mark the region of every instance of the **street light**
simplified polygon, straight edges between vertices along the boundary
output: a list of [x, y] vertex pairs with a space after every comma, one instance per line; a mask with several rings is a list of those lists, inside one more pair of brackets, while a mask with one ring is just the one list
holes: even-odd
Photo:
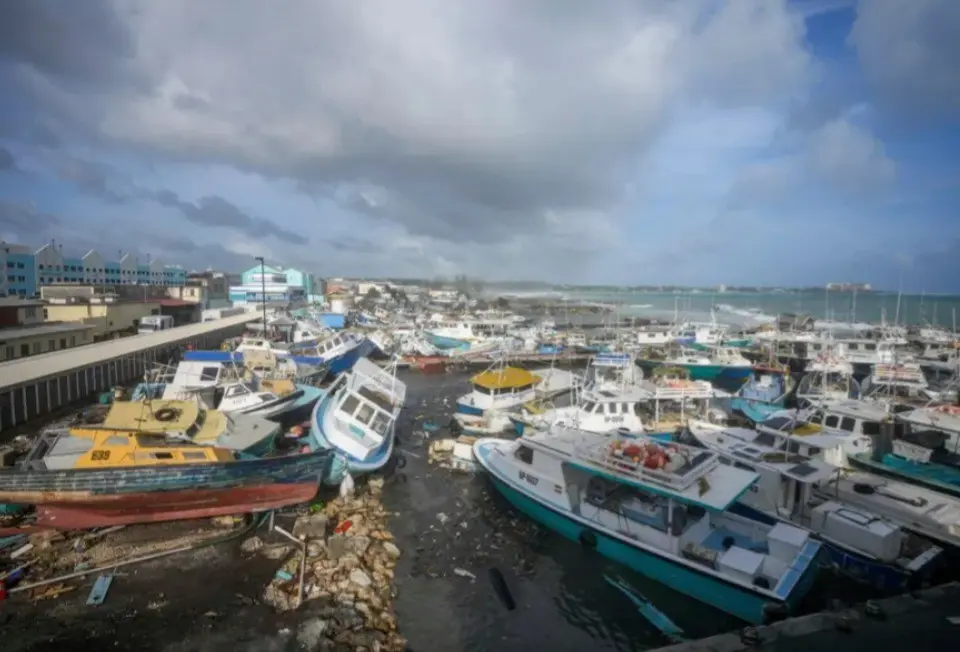
[[267, 338], [267, 315], [266, 300], [265, 285], [266, 287], [265, 278], [265, 262], [264, 257], [259, 256], [254, 259], [260, 263], [261, 271], [261, 277], [262, 293], [261, 298], [262, 304], [263, 326], [263, 336]]

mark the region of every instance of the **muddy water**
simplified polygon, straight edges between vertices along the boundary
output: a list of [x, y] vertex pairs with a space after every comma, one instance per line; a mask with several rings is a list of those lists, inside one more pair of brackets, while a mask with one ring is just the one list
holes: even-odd
[[[398, 514], [389, 523], [404, 554], [397, 572], [399, 622], [411, 650], [521, 650], [545, 644], [556, 650], [631, 650], [655, 648], [666, 642], [638, 613], [630, 601], [603, 580], [603, 573], [617, 573], [650, 599], [692, 636], [704, 636], [741, 626], [735, 619], [692, 601], [666, 587], [648, 581], [539, 527], [510, 507], [493, 488], [485, 476], [458, 473], [427, 464], [427, 443], [417, 434], [424, 419], [446, 427], [456, 398], [467, 391], [467, 375], [426, 376], [408, 373], [408, 408], [398, 431], [406, 465], [388, 478], [383, 497], [388, 509]], [[499, 568], [515, 601], [516, 610], [506, 610], [489, 577], [490, 568]], [[430, 435], [431, 439], [451, 436], [444, 428]]]

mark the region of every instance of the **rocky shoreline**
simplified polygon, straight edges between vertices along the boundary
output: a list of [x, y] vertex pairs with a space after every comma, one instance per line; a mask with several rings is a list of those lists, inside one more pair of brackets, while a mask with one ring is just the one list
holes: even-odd
[[297, 641], [307, 650], [353, 650], [357, 652], [403, 652], [407, 643], [398, 633], [394, 602], [395, 597], [394, 570], [401, 553], [386, 526], [387, 513], [381, 502], [382, 478], [372, 478], [352, 495], [338, 497], [319, 510], [298, 517], [292, 535], [302, 543], [299, 547], [292, 542], [268, 545], [257, 535], [246, 540], [240, 548], [247, 554], [259, 554], [282, 561], [273, 580], [267, 585], [261, 600], [280, 613], [300, 608], [300, 600], [318, 602], [310, 610], [313, 615], [298, 626]]

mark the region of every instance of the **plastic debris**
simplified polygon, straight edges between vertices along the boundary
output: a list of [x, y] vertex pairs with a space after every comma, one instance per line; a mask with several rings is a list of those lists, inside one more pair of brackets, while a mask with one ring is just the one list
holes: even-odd
[[472, 581], [476, 581], [476, 576], [471, 572], [465, 569], [461, 568], [454, 568], [453, 571], [455, 575], [466, 578], [470, 579]]
[[97, 606], [103, 604], [106, 598], [114, 577], [113, 575], [100, 575], [95, 582], [87, 599], [86, 605]]

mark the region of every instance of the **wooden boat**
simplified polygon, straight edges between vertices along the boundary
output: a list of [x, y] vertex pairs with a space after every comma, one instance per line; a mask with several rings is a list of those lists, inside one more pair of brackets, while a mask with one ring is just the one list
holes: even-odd
[[277, 424], [257, 416], [238, 414], [228, 415], [220, 411], [205, 409], [194, 400], [154, 400], [150, 401], [118, 401], [111, 404], [105, 413], [95, 411], [86, 413], [86, 417], [76, 427], [89, 427], [107, 430], [158, 434], [199, 445], [216, 446], [253, 455], [264, 454], [272, 449], [275, 438], [282, 428]]
[[81, 529], [126, 524], [166, 521], [265, 511], [312, 500], [329, 465], [331, 454], [324, 452], [258, 459], [237, 459], [237, 454], [224, 448], [180, 442], [158, 434], [87, 428], [77, 428], [43, 433], [19, 468], [0, 470], [0, 503], [36, 506], [37, 526], [65, 529]]

